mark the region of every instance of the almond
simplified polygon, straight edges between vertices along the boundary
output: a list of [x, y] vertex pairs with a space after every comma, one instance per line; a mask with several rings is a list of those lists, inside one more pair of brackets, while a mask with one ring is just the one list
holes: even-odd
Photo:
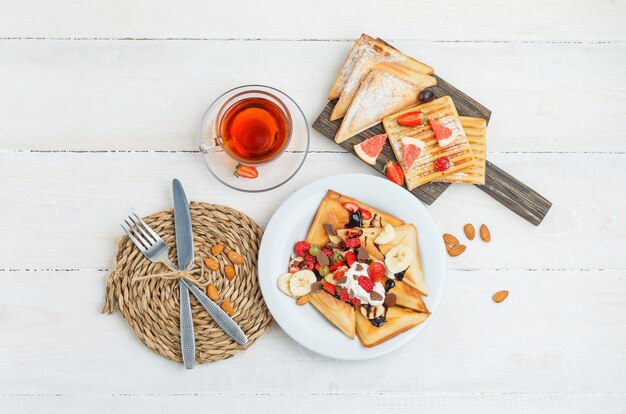
[[224, 245], [220, 244], [216, 244], [218, 245], [214, 245], [211, 249], [212, 254], [216, 256], [217, 255], [221, 254], [224, 250]]
[[450, 234], [447, 233], [443, 235], [443, 237], [444, 243], [447, 245], [455, 245], [459, 244], [459, 240], [454, 236]]
[[228, 259], [234, 264], [243, 264], [244, 262], [243, 257], [238, 253], [234, 251], [231, 251], [227, 253], [227, 255]]
[[219, 292], [214, 284], [209, 284], [207, 287], [207, 295], [210, 299], [214, 301], [218, 301], [220, 298]]
[[205, 265], [211, 270], [218, 270], [220, 266], [219, 267], [219, 263], [215, 260], [211, 258], [205, 258], [204, 261]]
[[491, 237], [490, 232], [486, 225], [484, 224], [482, 224], [480, 228], [480, 235], [483, 241], [485, 242], [489, 242], [491, 241]]
[[453, 257], [459, 256], [460, 255], [466, 250], [466, 246], [461, 244], [460, 244], [452, 246], [448, 251], [448, 254]]
[[224, 271], [225, 275], [229, 281], [233, 280], [235, 278], [236, 274], [236, 272], [233, 266], [229, 265], [225, 265], [224, 267]]
[[473, 225], [469, 223], [463, 227], [466, 236], [469, 240], [473, 240], [475, 236], [475, 229]]
[[234, 312], [234, 309], [232, 304], [229, 300], [225, 300], [221, 302], [220, 307], [222, 310], [230, 316], [233, 316]]
[[308, 295], [303, 295], [305, 296], [300, 296], [296, 301], [297, 305], [301, 305], [300, 306], [304, 305], [309, 302], [310, 298], [310, 296]]
[[499, 291], [493, 294], [492, 299], [495, 301], [493, 302], [499, 303], [503, 302], [508, 296], [509, 292], [508, 290], [501, 290], [503, 291]]

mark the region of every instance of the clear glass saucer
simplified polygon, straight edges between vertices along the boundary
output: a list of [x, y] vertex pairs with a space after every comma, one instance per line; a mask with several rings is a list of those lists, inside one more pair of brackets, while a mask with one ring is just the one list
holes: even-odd
[[[227, 91], [214, 100], [203, 116], [198, 133], [198, 140], [200, 153], [210, 173], [223, 184], [235, 190], [247, 192], [262, 192], [274, 189], [288, 182], [301, 168], [306, 158], [310, 143], [310, 132], [307, 120], [302, 110], [293, 99], [278, 89], [263, 85], [245, 85]], [[254, 179], [239, 178], [234, 175], [234, 170], [239, 161], [236, 160], [219, 145], [218, 140], [219, 133], [216, 127], [221, 111], [225, 104], [232, 105], [241, 95], [263, 97], [278, 102], [287, 111], [291, 118], [291, 138], [283, 151], [270, 161], [256, 165], [259, 175]]]

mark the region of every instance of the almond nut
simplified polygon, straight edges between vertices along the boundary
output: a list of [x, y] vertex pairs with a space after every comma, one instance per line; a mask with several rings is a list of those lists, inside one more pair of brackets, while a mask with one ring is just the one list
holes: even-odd
[[236, 275], [236, 272], [233, 266], [229, 265], [225, 265], [224, 267], [224, 271], [226, 278], [230, 281], [234, 279]]
[[450, 234], [446, 233], [443, 236], [444, 243], [447, 245], [455, 245], [459, 244], [459, 240], [454, 236]]
[[310, 296], [308, 295], [303, 295], [305, 296], [300, 296], [296, 301], [297, 305], [301, 305], [300, 306], [304, 305], [309, 302], [310, 298]]
[[493, 302], [499, 303], [503, 302], [508, 296], [509, 292], [508, 290], [501, 290], [503, 291], [499, 291], [494, 294], [493, 293], [492, 299], [495, 301]]
[[483, 241], [485, 242], [489, 242], [491, 241], [491, 237], [490, 232], [486, 225], [484, 224], [482, 224], [480, 228], [480, 235]]
[[448, 250], [448, 254], [453, 257], [459, 256], [460, 255], [466, 250], [466, 246], [461, 244], [453, 246]]
[[227, 255], [228, 259], [234, 264], [243, 264], [244, 262], [243, 257], [238, 253], [234, 251], [231, 251], [227, 253]]
[[211, 258], [205, 258], [204, 261], [205, 265], [211, 270], [218, 270], [220, 266], [219, 267], [219, 263], [215, 260]]
[[214, 255], [218, 255], [222, 253], [224, 249], [224, 245], [220, 244], [216, 244], [218, 245], [214, 245], [211, 249], [212, 254]]
[[207, 295], [210, 299], [214, 301], [218, 301], [220, 297], [219, 293], [215, 285], [211, 284], [210, 283], [207, 287]]
[[220, 307], [222, 310], [230, 316], [233, 316], [234, 312], [234, 310], [233, 306], [229, 300], [225, 300], [221, 302]]
[[473, 225], [469, 223], [463, 227], [466, 236], [469, 240], [473, 240], [475, 236], [475, 229]]

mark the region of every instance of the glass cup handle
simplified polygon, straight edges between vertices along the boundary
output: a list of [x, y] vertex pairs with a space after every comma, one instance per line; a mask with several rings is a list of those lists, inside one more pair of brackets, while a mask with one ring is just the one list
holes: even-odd
[[200, 144], [199, 149], [200, 153], [205, 154], [210, 154], [215, 153], [222, 150], [222, 149], [218, 142], [218, 138], [216, 137], [212, 139], [202, 140], [204, 141]]

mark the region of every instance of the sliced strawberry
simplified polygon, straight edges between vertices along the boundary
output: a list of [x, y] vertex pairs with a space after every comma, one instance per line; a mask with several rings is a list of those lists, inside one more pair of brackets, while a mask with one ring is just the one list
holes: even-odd
[[373, 262], [369, 265], [368, 270], [368, 275], [370, 276], [371, 280], [375, 282], [379, 282], [383, 280], [385, 276], [386, 271], [384, 266], [382, 263], [378, 262]]
[[383, 171], [387, 176], [389, 180], [401, 186], [403, 185], [404, 181], [404, 176], [401, 167], [397, 163], [393, 161], [389, 161], [385, 166]]
[[353, 213], [354, 213], [359, 210], [359, 207], [356, 203], [352, 202], [346, 202], [342, 203], [342, 205], [348, 212]]
[[254, 166], [250, 166], [239, 163], [235, 168], [234, 174], [236, 177], [252, 179], [258, 177], [258, 171], [256, 167]]
[[404, 138], [401, 140], [402, 144], [402, 162], [406, 172], [409, 170], [417, 158], [419, 158], [422, 153], [425, 152], [425, 146], [424, 142], [416, 138]]
[[397, 123], [402, 126], [413, 127], [422, 126], [426, 124], [428, 117], [423, 113], [419, 111], [409, 112], [404, 114], [397, 119]]
[[325, 283], [323, 286], [323, 289], [332, 295], [335, 295], [336, 293], [336, 288], [333, 284], [329, 283]]
[[344, 302], [350, 302], [349, 294], [347, 290], [343, 290], [340, 295], [340, 300], [342, 300]]
[[372, 218], [372, 214], [369, 210], [362, 208], [359, 210], [361, 211], [362, 219], [368, 220]]
[[345, 256], [346, 262], [348, 266], [352, 266], [353, 263], [356, 262], [357, 257], [355, 253], [351, 251], [348, 251]]
[[341, 261], [329, 266], [329, 270], [332, 272], [336, 270], [340, 267], [345, 265], [345, 261]]
[[371, 165], [375, 165], [377, 159], [379, 155], [382, 150], [387, 139], [387, 134], [380, 134], [369, 138], [358, 144], [354, 145], [354, 150], [357, 155], [365, 162]]
[[346, 268], [344, 267], [345, 268], [341, 268], [336, 271], [333, 277], [335, 281], [336, 280], [339, 280], [346, 272]]

